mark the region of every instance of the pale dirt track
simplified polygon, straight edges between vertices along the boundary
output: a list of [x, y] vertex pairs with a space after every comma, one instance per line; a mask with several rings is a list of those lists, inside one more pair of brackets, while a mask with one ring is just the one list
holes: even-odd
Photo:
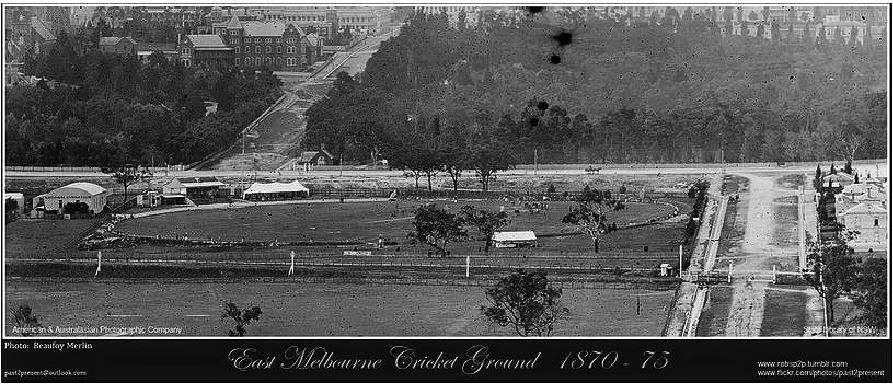
[[[751, 173], [738, 174], [750, 180], [748, 190], [740, 195], [743, 204], [738, 207], [746, 209], [744, 238], [734, 262], [732, 271], [734, 288], [725, 335], [731, 337], [753, 337], [760, 336], [766, 293], [769, 283], [761, 280], [771, 279], [773, 265], [781, 271], [783, 265], [792, 263], [796, 265], [797, 246], [775, 240], [776, 226], [780, 225], [780, 213], [778, 207], [781, 203], [776, 199], [793, 195], [796, 191], [776, 186], [776, 179], [780, 176]], [[718, 267], [728, 270], [728, 263], [719, 263]], [[793, 261], [783, 260], [792, 257]], [[758, 281], [749, 281], [753, 277]]]

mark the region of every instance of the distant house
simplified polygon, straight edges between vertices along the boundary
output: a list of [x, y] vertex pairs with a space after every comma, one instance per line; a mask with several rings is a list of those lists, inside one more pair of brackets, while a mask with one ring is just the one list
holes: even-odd
[[316, 62], [322, 60], [323, 52], [323, 40], [317, 33], [312, 33], [307, 35], [302, 39], [305, 45], [304, 57], [302, 61], [306, 60], [305, 62], [307, 66], [311, 65]]
[[167, 196], [175, 196], [179, 195], [189, 197], [215, 197], [220, 187], [225, 185], [215, 177], [180, 177], [173, 179], [162, 187], [162, 195]]
[[846, 173], [838, 172], [838, 173], [825, 176], [822, 179], [822, 183], [823, 187], [827, 187], [830, 185], [831, 188], [836, 189], [845, 187], [854, 183], [854, 177]]
[[882, 194], [879, 185], [871, 184], [859, 183], [861, 184], [853, 184], [843, 187], [841, 191], [841, 195], [852, 200], [860, 202], [864, 200], [876, 200], [880, 201], [884, 197]]
[[101, 52], [114, 54], [120, 56], [133, 56], [137, 54], [137, 42], [133, 39], [129, 37], [101, 37], [99, 43], [99, 48]]
[[334, 156], [322, 147], [321, 147], [319, 151], [303, 151], [296, 161], [297, 165], [306, 168], [319, 165], [332, 165], [333, 163]]
[[4, 199], [4, 206], [8, 200], [12, 200], [16, 202], [17, 206], [16, 207], [15, 212], [20, 213], [20, 214], [24, 212], [24, 195], [21, 193], [4, 193], [3, 197]]
[[887, 217], [888, 213], [886, 208], [881, 204], [873, 202], [863, 202], [838, 214], [838, 221], [845, 226], [846, 229], [859, 232], [855, 240], [850, 243], [856, 250], [861, 251], [867, 250], [872, 251], [885, 250], [888, 237]]
[[151, 55], [157, 52], [161, 54], [166, 59], [169, 61], [175, 61], [178, 57], [177, 46], [173, 43], [140, 43], [137, 48], [137, 56], [142, 63], [148, 63]]
[[200, 67], [212, 69], [223, 69], [233, 67], [233, 56], [234, 48], [227, 45], [224, 41], [222, 36], [218, 35], [187, 35], [178, 38], [178, 50], [181, 63], [186, 67]]
[[185, 194], [165, 194], [161, 191], [155, 190], [147, 190], [142, 194], [137, 196], [136, 202], [138, 207], [149, 207], [172, 206], [179, 206], [195, 204], [189, 201], [188, 201]]
[[532, 247], [536, 247], [538, 244], [537, 238], [533, 231], [514, 231], [512, 232], [498, 232], [494, 233], [492, 241], [494, 246], [498, 248]]
[[109, 191], [102, 187], [91, 183], [73, 183], [53, 190], [46, 194], [37, 196], [33, 200], [33, 204], [34, 210], [38, 212], [57, 213], [62, 213], [66, 205], [70, 203], [86, 203], [90, 213], [96, 214], [103, 211], [107, 202], [107, 198], [110, 194]]

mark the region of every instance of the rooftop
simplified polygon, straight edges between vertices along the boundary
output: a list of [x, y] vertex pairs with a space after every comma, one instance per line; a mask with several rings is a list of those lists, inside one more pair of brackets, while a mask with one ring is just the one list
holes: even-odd
[[74, 189], [78, 189], [83, 191], [93, 196], [101, 194], [106, 192], [106, 189], [98, 185], [90, 183], [78, 182], [80, 183], [74, 183], [55, 189], [54, 191], [61, 189], [69, 188]]
[[206, 35], [186, 35], [196, 49], [231, 49], [224, 42], [221, 36], [214, 34], [208, 34]]

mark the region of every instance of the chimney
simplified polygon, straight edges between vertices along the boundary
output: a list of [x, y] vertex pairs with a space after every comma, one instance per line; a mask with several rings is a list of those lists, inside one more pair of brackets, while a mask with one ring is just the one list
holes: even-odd
[[181, 33], [177, 33], [177, 47], [179, 48], [181, 41]]
[[325, 145], [326, 144], [322, 143], [320, 145], [320, 151], [325, 151]]

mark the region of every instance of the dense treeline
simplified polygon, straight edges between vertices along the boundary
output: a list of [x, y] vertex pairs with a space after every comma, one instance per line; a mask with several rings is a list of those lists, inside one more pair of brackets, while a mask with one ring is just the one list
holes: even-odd
[[[17, 85], [6, 88], [5, 142], [7, 161], [11, 164], [36, 165], [111, 165], [125, 163], [152, 165], [195, 162], [212, 153], [227, 147], [238, 138], [239, 131], [264, 111], [279, 96], [278, 81], [268, 70], [261, 73], [221, 72], [185, 68], [175, 61], [168, 61], [159, 53], [152, 54], [147, 63], [140, 63], [135, 58], [120, 57], [89, 48], [90, 42], [71, 38], [63, 33], [46, 55], [39, 56], [29, 64], [27, 72], [53, 81], [42, 81], [35, 85]], [[217, 113], [206, 117], [205, 100], [218, 102]]]
[[634, 24], [603, 20], [583, 20], [580, 14], [553, 15], [547, 24], [543, 15], [512, 17], [488, 13], [475, 28], [451, 27], [445, 15], [413, 15], [398, 36], [385, 42], [367, 63], [366, 72], [356, 79], [342, 77], [326, 99], [309, 109], [305, 145], [316, 146], [322, 143], [343, 153], [346, 161], [366, 162], [384, 157], [394, 160], [402, 153], [447, 152], [448, 142], [498, 143], [516, 162], [532, 163], [535, 149], [539, 162], [728, 162], [805, 161], [833, 158], [864, 159], [886, 156], [886, 42], [868, 35], [864, 45], [854, 39], [846, 40], [839, 29], [830, 38], [805, 38], [786, 25], [771, 25], [772, 39], [727, 34], [731, 29], [687, 12], [670, 19]]

